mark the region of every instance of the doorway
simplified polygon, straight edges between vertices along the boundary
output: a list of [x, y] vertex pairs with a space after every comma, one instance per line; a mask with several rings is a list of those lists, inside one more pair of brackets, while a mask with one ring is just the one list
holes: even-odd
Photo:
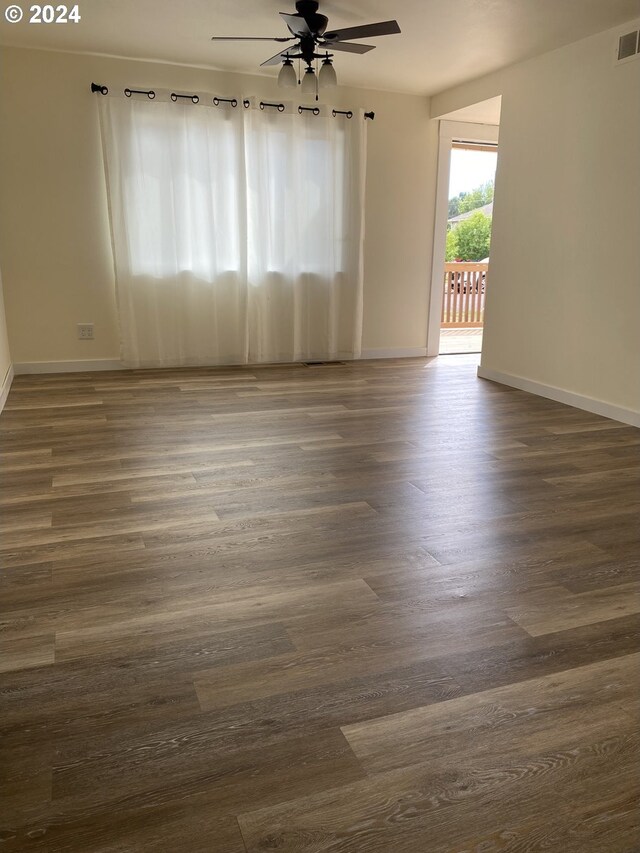
[[480, 353], [482, 346], [484, 311], [489, 263], [494, 190], [497, 159], [497, 145], [454, 141], [451, 146], [447, 230], [445, 248], [445, 266], [439, 354]]
[[428, 355], [445, 355], [480, 352], [482, 347], [485, 301], [490, 284], [489, 273], [491, 230], [493, 211], [493, 197], [497, 160], [499, 126], [468, 122], [441, 121], [434, 242], [429, 325]]

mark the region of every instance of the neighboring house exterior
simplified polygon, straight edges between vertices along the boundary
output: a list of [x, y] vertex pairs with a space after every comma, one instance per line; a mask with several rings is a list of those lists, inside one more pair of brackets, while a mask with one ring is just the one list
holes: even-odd
[[448, 228], [454, 228], [461, 222], [469, 218], [473, 214], [480, 212], [491, 218], [493, 211], [493, 201], [482, 206], [450, 218], [448, 220]]

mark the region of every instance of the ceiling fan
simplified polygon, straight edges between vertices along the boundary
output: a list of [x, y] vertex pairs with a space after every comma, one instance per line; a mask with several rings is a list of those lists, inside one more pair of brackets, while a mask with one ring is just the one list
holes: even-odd
[[[316, 92], [316, 82], [323, 88], [337, 85], [336, 74], [332, 64], [332, 51], [341, 51], [358, 54], [364, 54], [374, 49], [375, 45], [355, 43], [349, 40], [392, 34], [401, 32], [398, 22], [394, 20], [334, 30], [328, 30], [328, 17], [318, 12], [319, 3], [314, 0], [297, 0], [295, 13], [279, 13], [291, 33], [290, 37], [213, 37], [211, 41], [270, 41], [282, 43], [296, 42], [284, 48], [261, 64], [261, 67], [282, 64], [277, 83], [282, 87], [293, 87], [297, 85], [297, 79], [293, 65], [293, 59], [301, 59], [308, 65], [302, 82], [302, 93], [309, 94]], [[317, 80], [312, 62], [316, 59], [322, 59], [322, 65]]]

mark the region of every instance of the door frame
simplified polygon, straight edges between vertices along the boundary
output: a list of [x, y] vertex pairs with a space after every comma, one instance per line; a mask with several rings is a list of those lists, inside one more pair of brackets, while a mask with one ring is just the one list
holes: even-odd
[[442, 310], [446, 239], [448, 215], [448, 200], [452, 143], [459, 142], [497, 144], [499, 136], [499, 125], [456, 121], [440, 120], [439, 125], [439, 140], [436, 191], [436, 199], [429, 312], [427, 340], [427, 356], [437, 356], [439, 352], [441, 315]]

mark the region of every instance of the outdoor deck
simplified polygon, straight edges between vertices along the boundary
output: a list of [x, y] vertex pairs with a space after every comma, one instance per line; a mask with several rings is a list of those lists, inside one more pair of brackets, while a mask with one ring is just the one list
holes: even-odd
[[488, 263], [446, 262], [445, 268], [441, 322], [440, 354], [473, 353], [481, 351]]
[[477, 353], [481, 352], [482, 344], [483, 328], [454, 328], [446, 329], [442, 328], [440, 335], [440, 341], [439, 354], [444, 355], [449, 354], [472, 353]]

